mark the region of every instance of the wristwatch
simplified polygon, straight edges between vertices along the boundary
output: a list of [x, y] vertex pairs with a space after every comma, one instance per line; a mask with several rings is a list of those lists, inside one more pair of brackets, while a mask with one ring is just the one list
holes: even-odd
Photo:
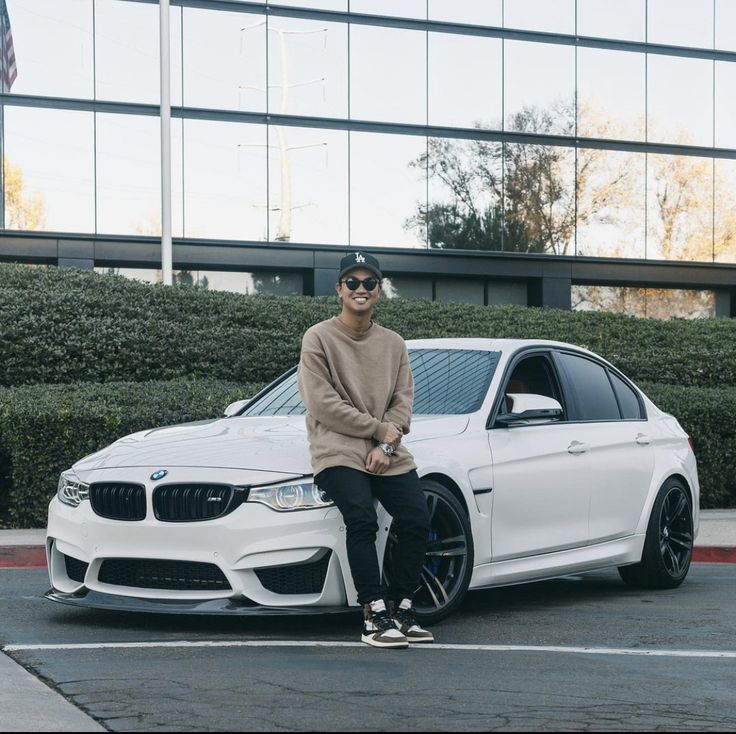
[[385, 443], [381, 443], [378, 447], [382, 450], [385, 455], [390, 457], [395, 453], [395, 449], [391, 444]]

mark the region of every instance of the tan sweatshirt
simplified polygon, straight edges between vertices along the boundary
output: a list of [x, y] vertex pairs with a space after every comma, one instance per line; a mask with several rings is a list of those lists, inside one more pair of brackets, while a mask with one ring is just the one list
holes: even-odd
[[[398, 425], [405, 434], [409, 433], [414, 386], [405, 343], [398, 334], [375, 323], [364, 333], [356, 332], [336, 317], [313, 325], [304, 335], [298, 372], [299, 389], [307, 411], [306, 423], [314, 474], [329, 467], [344, 466], [368, 473], [365, 464], [369, 452], [384, 440], [390, 423]], [[402, 443], [392, 458], [386, 475], [402, 474], [416, 468], [413, 457]]]

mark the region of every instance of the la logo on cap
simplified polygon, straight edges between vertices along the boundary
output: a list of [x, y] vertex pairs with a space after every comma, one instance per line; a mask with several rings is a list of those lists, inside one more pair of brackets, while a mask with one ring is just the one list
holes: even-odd
[[356, 262], [361, 263], [365, 263], [366, 261], [365, 257], [360, 254], [361, 253], [356, 253]]

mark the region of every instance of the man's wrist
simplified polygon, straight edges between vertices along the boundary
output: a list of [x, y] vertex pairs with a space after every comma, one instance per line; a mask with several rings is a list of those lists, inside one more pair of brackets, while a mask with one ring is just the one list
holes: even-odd
[[395, 449], [390, 443], [381, 442], [378, 447], [386, 456], [390, 457], [395, 453]]

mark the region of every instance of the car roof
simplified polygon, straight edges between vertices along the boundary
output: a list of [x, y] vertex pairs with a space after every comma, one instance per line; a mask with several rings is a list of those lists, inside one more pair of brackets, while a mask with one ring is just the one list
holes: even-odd
[[406, 341], [407, 347], [417, 349], [459, 349], [487, 351], [513, 352], [526, 347], [553, 347], [573, 349], [599, 357], [585, 347], [557, 341], [541, 339], [508, 339], [504, 338], [496, 339], [472, 338], [433, 338], [431, 339], [414, 339]]

